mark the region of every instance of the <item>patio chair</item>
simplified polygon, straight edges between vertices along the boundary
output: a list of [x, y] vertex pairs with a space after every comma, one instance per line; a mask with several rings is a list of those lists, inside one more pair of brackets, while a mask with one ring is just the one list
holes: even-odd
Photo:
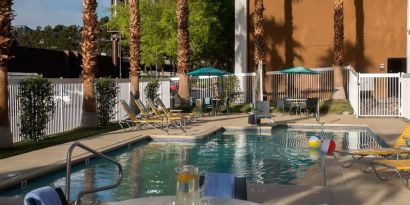
[[230, 99], [231, 101], [230, 97], [226, 97], [226, 113], [229, 114], [230, 114]]
[[255, 121], [256, 123], [258, 119], [265, 118], [270, 118], [272, 122], [274, 122], [273, 119], [271, 112], [271, 108], [269, 104], [269, 101], [256, 101], [255, 106], [255, 110], [254, 108], [251, 112], [255, 115]]
[[397, 160], [380, 160], [372, 161], [370, 164], [374, 172], [379, 179], [383, 181], [387, 180], [388, 178], [387, 176], [383, 176], [381, 172], [382, 169], [384, 173], [385, 172], [393, 172], [399, 177], [402, 182], [406, 187], [406, 188], [410, 189], [409, 184], [410, 164], [410, 160], [408, 159], [399, 159]]
[[284, 99], [283, 97], [284, 103], [284, 109], [288, 108], [288, 111], [290, 115], [292, 111], [292, 108], [295, 108], [297, 111], [297, 106], [294, 106], [296, 105], [292, 103], [292, 101], [286, 99], [291, 99], [287, 97], [285, 97]]
[[311, 112], [315, 115], [317, 111], [318, 107], [318, 100], [319, 102], [318, 98], [307, 98], [306, 100], [306, 104], [304, 108], [305, 110], [306, 115], [309, 116], [310, 111]]
[[278, 98], [277, 101], [277, 108], [278, 110], [282, 109], [283, 114], [285, 111], [285, 100], [282, 98]]
[[158, 117], [146, 116], [142, 118], [141, 119], [137, 117], [137, 115], [130, 110], [128, 105], [124, 100], [120, 100], [120, 104], [123, 109], [127, 113], [129, 121], [133, 124], [132, 128], [141, 129], [142, 129], [144, 125], [146, 125], [155, 129], [161, 132], [165, 132], [168, 133], [168, 122], [166, 118], [162, 117]]
[[204, 97], [206, 98], [203, 98], [202, 103], [202, 113], [206, 113], [206, 112], [209, 108], [211, 111], [211, 113], [214, 109], [214, 105], [212, 101], [212, 98], [208, 97]]
[[165, 115], [170, 116], [183, 116], [188, 120], [186, 121], [191, 122], [197, 120], [199, 118], [199, 114], [197, 113], [192, 112], [190, 113], [172, 113], [170, 109], [166, 107], [162, 100], [158, 97], [154, 99], [155, 103], [157, 104], [159, 109], [158, 110], [163, 112]]
[[406, 127], [401, 134], [397, 139], [393, 148], [389, 148], [367, 149], [359, 149], [343, 151], [338, 151], [336, 152], [348, 155], [352, 158], [351, 160], [344, 163], [343, 166], [345, 168], [350, 167], [355, 163], [361, 159], [367, 156], [373, 156], [371, 155], [380, 156], [384, 158], [389, 158], [389, 157], [402, 155], [404, 154], [408, 156], [410, 155], [410, 150], [408, 149], [401, 149], [401, 147], [406, 146], [406, 142], [407, 140], [410, 136], [410, 123], [408, 123]]
[[185, 123], [184, 119], [180, 117], [178, 118], [169, 118], [168, 116], [164, 115], [157, 116], [153, 117], [152, 116], [147, 107], [145, 107], [145, 106], [140, 99], [136, 99], [134, 100], [138, 108], [139, 108], [144, 119], [150, 121], [150, 119], [163, 119], [163, 120], [166, 124], [167, 130], [166, 130], [168, 134], [168, 130], [169, 126], [171, 126], [179, 128], [186, 134]]

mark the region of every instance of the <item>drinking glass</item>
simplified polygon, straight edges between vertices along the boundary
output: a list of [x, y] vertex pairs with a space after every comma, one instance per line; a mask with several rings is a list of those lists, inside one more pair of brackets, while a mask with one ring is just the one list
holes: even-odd
[[177, 175], [176, 198], [176, 205], [200, 205], [200, 199], [206, 185], [206, 176], [205, 176], [203, 185], [201, 187], [199, 184], [200, 173], [198, 167], [191, 165], [184, 165], [175, 169]]

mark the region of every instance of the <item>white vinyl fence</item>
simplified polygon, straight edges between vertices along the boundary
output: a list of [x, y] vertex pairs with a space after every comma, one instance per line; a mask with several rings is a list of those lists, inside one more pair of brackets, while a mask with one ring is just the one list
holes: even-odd
[[[215, 84], [219, 81], [225, 80], [226, 76], [216, 77], [218, 76], [201, 76], [197, 77], [190, 77], [190, 96], [194, 99], [201, 99], [207, 97], [213, 97], [218, 92]], [[239, 93], [238, 93], [235, 101], [230, 103], [233, 105], [238, 105], [252, 102], [253, 97], [252, 88], [255, 78], [255, 73], [242, 73], [240, 74], [235, 74], [239, 82]], [[173, 78], [170, 84], [178, 89], [179, 83], [178, 78]], [[221, 86], [219, 89], [223, 89]]]
[[[318, 70], [322, 74], [318, 75], [288, 74], [284, 74], [274, 71], [266, 72], [263, 82], [267, 99], [272, 101], [276, 101], [276, 99], [285, 97], [296, 98], [302, 98], [317, 97], [322, 100], [331, 99], [333, 88], [333, 67], [326, 67], [324, 68], [315, 68], [312, 70]], [[199, 77], [190, 77], [190, 81], [191, 97], [194, 99], [200, 99], [214, 96], [215, 91], [214, 84], [225, 77], [207, 76], [201, 76]], [[239, 82], [239, 95], [232, 104], [240, 104], [251, 103], [253, 100], [253, 85], [255, 81], [255, 73], [239, 73], [235, 74]], [[176, 78], [171, 81], [171, 85], [178, 87], [178, 79]]]
[[[49, 79], [54, 87], [54, 99], [56, 103], [55, 111], [48, 124], [47, 125], [46, 135], [54, 134], [67, 131], [75, 128], [80, 127], [82, 111], [83, 95], [83, 88], [79, 79]], [[20, 116], [19, 101], [17, 97], [19, 94], [19, 84], [22, 79], [9, 79], [9, 115], [14, 142], [18, 142], [24, 140], [20, 134]], [[117, 102], [122, 99], [131, 104], [130, 79], [116, 79], [116, 82], [119, 88], [118, 98]], [[158, 92], [165, 105], [169, 107], [170, 103], [170, 90], [169, 88], [170, 84], [169, 80], [161, 80], [159, 90]], [[111, 121], [116, 121], [126, 115], [122, 108], [117, 103], [115, 107], [115, 117]], [[140, 97], [145, 103], [144, 90], [148, 82], [147, 80], [140, 80]]]
[[333, 67], [326, 67], [324, 68], [314, 68], [311, 70], [316, 70], [322, 73], [318, 75], [298, 74], [283, 74], [278, 71], [271, 71], [266, 73], [267, 75], [265, 78], [271, 86], [266, 87], [267, 96], [274, 101], [279, 98], [287, 97], [300, 99], [301, 98], [309, 98], [316, 97], [322, 100], [326, 100], [331, 98], [333, 90]]

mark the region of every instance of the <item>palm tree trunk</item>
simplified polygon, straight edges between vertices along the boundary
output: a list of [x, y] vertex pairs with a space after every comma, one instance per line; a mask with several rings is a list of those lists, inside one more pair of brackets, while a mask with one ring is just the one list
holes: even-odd
[[256, 69], [259, 61], [262, 61], [263, 65], [265, 64], [265, 46], [264, 31], [263, 18], [264, 20], [263, 14], [265, 9], [263, 4], [263, 0], [256, 0], [255, 3], [254, 25], [255, 46], [254, 58], [255, 62], [255, 71]]
[[178, 23], [177, 30], [178, 48], [177, 59], [177, 67], [179, 79], [179, 86], [178, 93], [182, 103], [184, 104], [188, 103], [190, 95], [189, 88], [189, 78], [186, 74], [189, 69], [189, 55], [190, 43], [188, 27], [188, 0], [177, 0], [177, 19]]
[[343, 0], [335, 0], [334, 15], [334, 61], [333, 65], [334, 71], [334, 89], [332, 99], [346, 99], [345, 93], [343, 85], [343, 77], [344, 45], [344, 25]]
[[[254, 25], [255, 46], [255, 50], [254, 55], [255, 66], [254, 70], [257, 71], [257, 68], [260, 61], [262, 62], [262, 70], [265, 66], [265, 50], [266, 44], [265, 46], [264, 31], [264, 27], [263, 22], [264, 18], [263, 14], [265, 9], [263, 4], [263, 0], [256, 0], [255, 3]], [[258, 96], [263, 92], [263, 87], [257, 86], [257, 90], [255, 94], [256, 99], [263, 99], [263, 96]], [[259, 80], [263, 82], [264, 74], [263, 70], [262, 71], [262, 79], [259, 79]], [[262, 92], [261, 91], [260, 89], [262, 89]], [[258, 75], [257, 78], [258, 79]]]
[[[130, 17], [129, 22], [130, 20], [130, 67], [131, 87], [131, 91], [134, 98], [137, 99], [140, 97], [139, 94], [139, 77], [140, 55], [140, 23], [139, 4], [139, 0], [129, 0]], [[136, 103], [131, 103], [134, 104]]]
[[10, 125], [8, 109], [8, 63], [10, 59], [10, 51], [12, 31], [11, 22], [13, 18], [13, 14], [11, 8], [13, 3], [12, 0], [1, 0], [0, 3], [0, 134], [0, 148], [8, 147], [12, 146], [13, 142], [13, 138], [12, 134], [10, 130]]
[[346, 97], [343, 85], [343, 62], [344, 42], [343, 44], [344, 36], [344, 25], [343, 18], [344, 20], [343, 7], [343, 0], [335, 0], [334, 17], [334, 45], [333, 74], [333, 90], [332, 99], [346, 99]]
[[81, 46], [82, 58], [82, 67], [83, 69], [80, 77], [82, 81], [83, 85], [83, 106], [82, 121], [81, 123], [82, 127], [92, 127], [97, 126], [96, 101], [94, 90], [94, 85], [96, 66], [96, 62], [98, 46], [97, 41], [98, 30], [97, 23], [97, 17], [96, 10], [97, 4], [96, 0], [83, 0], [83, 21], [84, 25], [82, 33], [82, 42]]

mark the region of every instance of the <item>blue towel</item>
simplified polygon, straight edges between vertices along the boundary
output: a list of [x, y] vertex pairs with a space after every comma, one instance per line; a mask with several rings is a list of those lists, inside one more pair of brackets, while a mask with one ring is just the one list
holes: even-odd
[[225, 173], [208, 173], [205, 180], [206, 180], [206, 185], [204, 193], [205, 196], [209, 196], [223, 198], [227, 198], [232, 199], [234, 198], [235, 184], [235, 178], [233, 174]]
[[62, 205], [61, 199], [60, 198], [58, 194], [55, 190], [55, 189], [49, 186], [45, 186], [47, 187], [44, 187], [33, 190], [25, 195], [24, 204], [24, 205], [28, 205], [27, 200], [30, 198], [34, 199], [36, 203], [36, 205]]

